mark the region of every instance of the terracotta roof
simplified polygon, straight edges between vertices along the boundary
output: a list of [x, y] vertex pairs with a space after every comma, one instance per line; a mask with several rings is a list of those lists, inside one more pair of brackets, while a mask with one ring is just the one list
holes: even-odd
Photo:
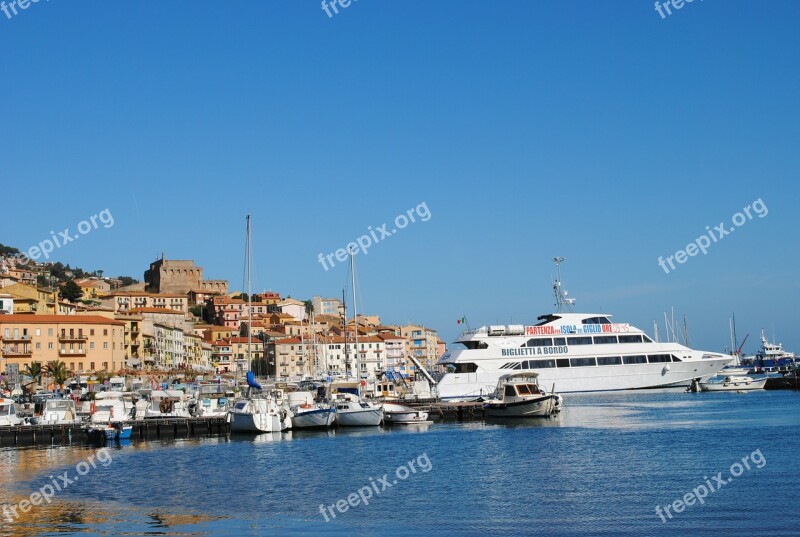
[[0, 316], [0, 324], [22, 323], [35, 324], [51, 324], [55, 323], [62, 324], [100, 324], [120, 326], [125, 326], [124, 322], [118, 321], [101, 316], [91, 315], [34, 315], [12, 314], [10, 315], [4, 315]]
[[404, 340], [407, 339], [400, 336], [397, 336], [393, 334], [379, 334], [377, 337], [381, 338], [383, 340]]
[[[230, 343], [245, 344], [249, 343], [248, 342], [248, 338], [246, 337], [234, 337], [230, 339]], [[261, 344], [263, 343], [259, 340], [254, 338], [253, 340], [252, 338], [252, 344]]]
[[302, 343], [301, 339], [297, 338], [284, 338], [286, 339], [277, 340], [274, 342], [276, 345], [287, 344], [298, 344]]
[[174, 314], [183, 315], [185, 314], [181, 311], [164, 308], [145, 307], [141, 308], [137, 308], [126, 311], [131, 314], [153, 313], [166, 314]]

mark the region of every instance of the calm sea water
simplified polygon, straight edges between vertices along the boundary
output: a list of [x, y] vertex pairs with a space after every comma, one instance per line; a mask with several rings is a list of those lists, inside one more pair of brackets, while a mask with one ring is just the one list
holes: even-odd
[[[680, 535], [707, 536], [800, 535], [796, 514], [800, 495], [800, 477], [797, 468], [800, 440], [800, 394], [792, 392], [690, 394], [674, 391], [569, 396], [566, 409], [557, 419], [508, 423], [446, 423], [419, 429], [340, 430], [328, 433], [286, 434], [124, 445], [111, 451], [111, 462], [88, 470], [49, 504], [35, 508], [12, 523], [0, 518], [0, 535], [163, 535], [167, 536], [240, 535], [484, 536], [489, 535], [600, 536]], [[0, 498], [8, 504], [15, 504], [66, 471], [69, 478], [94, 449], [75, 447], [0, 451]], [[695, 503], [663, 521], [656, 512], [703, 484], [708, 489], [707, 479], [717, 490], [708, 493], [703, 504]], [[326, 522], [319, 505], [329, 506], [371, 486], [372, 497], [366, 506], [362, 502]], [[732, 466], [746, 457], [749, 468]], [[720, 472], [725, 486], [715, 484]]]

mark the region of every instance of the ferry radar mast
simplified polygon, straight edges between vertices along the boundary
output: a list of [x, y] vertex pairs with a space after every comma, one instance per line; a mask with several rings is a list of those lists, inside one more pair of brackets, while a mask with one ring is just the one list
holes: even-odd
[[554, 257], [553, 260], [557, 267], [557, 277], [553, 284], [553, 289], [556, 300], [555, 306], [557, 307], [557, 312], [562, 312], [565, 310], [572, 313], [572, 306], [576, 303], [576, 298], [567, 298], [568, 295], [568, 291], [562, 289], [562, 284], [560, 272], [560, 266], [566, 259], [563, 257]]

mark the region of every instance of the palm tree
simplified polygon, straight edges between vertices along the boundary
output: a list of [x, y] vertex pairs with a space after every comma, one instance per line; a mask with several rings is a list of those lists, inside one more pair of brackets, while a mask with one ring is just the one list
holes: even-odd
[[63, 390], [64, 385], [69, 376], [69, 372], [67, 369], [66, 364], [62, 361], [51, 361], [46, 365], [45, 370], [48, 376], [52, 377], [54, 382]]
[[314, 312], [314, 308], [312, 300], [305, 300], [304, 303], [305, 307], [305, 311], [308, 317], [310, 318]]
[[27, 365], [26, 365], [22, 372], [26, 376], [30, 377], [32, 380], [32, 384], [40, 385], [42, 377], [43, 372], [41, 364], [38, 362], [33, 362]]

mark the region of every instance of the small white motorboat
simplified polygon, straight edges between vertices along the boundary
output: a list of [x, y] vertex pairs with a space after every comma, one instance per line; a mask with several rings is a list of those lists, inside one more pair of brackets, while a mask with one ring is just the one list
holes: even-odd
[[74, 400], [68, 399], [50, 399], [45, 402], [45, 405], [41, 415], [35, 419], [35, 425], [73, 425], [81, 423]]
[[754, 380], [753, 378], [746, 376], [725, 376], [722, 380], [703, 382], [698, 383], [702, 391], [744, 391], [764, 389], [767, 379], [766, 377], [761, 379]]
[[17, 426], [22, 424], [23, 420], [17, 415], [15, 403], [13, 399], [0, 398], [0, 426]]
[[429, 424], [433, 422], [428, 420], [428, 412], [420, 410], [407, 406], [394, 403], [384, 403], [383, 407], [384, 415], [384, 422], [391, 424], [401, 424], [405, 425], [414, 424]]
[[501, 376], [496, 389], [494, 398], [485, 402], [483, 406], [487, 417], [506, 418], [548, 417], [559, 411], [562, 403], [561, 397], [556, 394], [550, 394], [538, 385], [538, 373], [515, 373]]
[[336, 421], [339, 426], [348, 427], [358, 427], [379, 426], [383, 420], [383, 408], [373, 403], [364, 401], [358, 396], [351, 393], [340, 393], [337, 394], [335, 402], [336, 410]]

